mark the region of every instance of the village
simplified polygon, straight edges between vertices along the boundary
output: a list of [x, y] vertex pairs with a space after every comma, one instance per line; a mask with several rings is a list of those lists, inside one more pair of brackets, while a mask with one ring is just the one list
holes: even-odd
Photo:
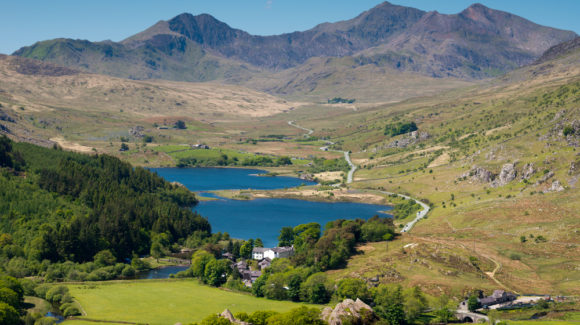
[[[257, 264], [258, 270], [253, 270], [247, 262], [243, 259], [232, 264], [231, 267], [239, 272], [242, 278], [242, 280], [247, 287], [251, 287], [254, 282], [262, 275], [262, 270], [270, 266], [272, 262], [275, 258], [286, 258], [291, 257], [294, 253], [294, 247], [276, 247], [272, 248], [254, 247], [252, 251], [252, 260], [258, 261]], [[221, 256], [233, 261], [234, 261], [234, 256], [230, 253], [225, 253]]]

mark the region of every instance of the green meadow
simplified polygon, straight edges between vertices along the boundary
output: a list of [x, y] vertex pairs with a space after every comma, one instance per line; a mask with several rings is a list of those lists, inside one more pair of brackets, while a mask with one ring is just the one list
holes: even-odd
[[[170, 280], [108, 281], [110, 282], [73, 284], [69, 285], [70, 292], [80, 304], [86, 315], [77, 320], [70, 320], [63, 323], [67, 325], [88, 323], [81, 320], [86, 319], [114, 322], [128, 322], [153, 324], [173, 324], [180, 322], [184, 324], [200, 320], [213, 313], [220, 313], [227, 308], [234, 313], [243, 311], [249, 313], [259, 310], [270, 310], [283, 312], [306, 305], [287, 301], [277, 301], [254, 297], [248, 294], [236, 293], [199, 284], [196, 280], [177, 280]], [[310, 307], [321, 308], [321, 306], [307, 305]]]

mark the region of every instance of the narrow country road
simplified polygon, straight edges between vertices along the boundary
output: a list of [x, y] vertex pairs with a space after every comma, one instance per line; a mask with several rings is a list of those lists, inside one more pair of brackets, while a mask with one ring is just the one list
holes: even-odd
[[[413, 198], [406, 195], [395, 193], [390, 192], [380, 191], [381, 193], [389, 195], [395, 194], [406, 199], [413, 200], [423, 208], [422, 210], [417, 212], [415, 219], [405, 225], [401, 231], [401, 233], [406, 233], [410, 231], [418, 221], [424, 218], [430, 210], [430, 207], [426, 204], [418, 200]], [[346, 185], [353, 182], [354, 173], [357, 168], [352, 162], [350, 158], [350, 154], [348, 151], [344, 151], [332, 150], [334, 151], [343, 153], [345, 159], [349, 165], [350, 169], [347, 175]], [[315, 130], [305, 128], [298, 125], [293, 122], [295, 121], [288, 121], [289, 125], [300, 129], [309, 132], [305, 136], [311, 135]], [[331, 145], [335, 143], [330, 141], [327, 141], [327, 144]]]
[[[345, 159], [349, 165], [350, 169], [347, 175], [346, 185], [352, 183], [354, 174], [357, 168], [352, 162], [350, 158], [350, 154], [348, 151], [330, 150], [331, 151], [340, 152], [344, 154]], [[304, 135], [306, 136], [310, 136], [314, 131], [314, 130], [306, 128], [305, 128], [294, 123], [294, 121], [288, 121], [288, 125], [292, 126], [308, 132]], [[327, 144], [331, 145], [335, 144], [334, 143], [330, 141], [326, 141]]]
[[424, 218], [430, 210], [430, 207], [426, 204], [422, 202], [417, 199], [410, 197], [406, 195], [390, 192], [382, 191], [380, 191], [381, 193], [389, 195], [393, 195], [393, 194], [397, 195], [406, 199], [413, 200], [423, 208], [421, 211], [418, 211], [416, 217], [410, 222], [405, 225], [401, 231], [401, 233], [405, 233], [410, 231], [418, 221]]
[[352, 162], [350, 158], [349, 153], [348, 151], [343, 151], [345, 159], [349, 165], [350, 167], [350, 169], [347, 175], [347, 179], [346, 183], [348, 184], [352, 183], [353, 179], [354, 172], [355, 172], [357, 168]]
[[288, 121], [288, 123], [289, 125], [303, 130], [308, 132], [304, 135], [306, 136], [310, 136], [314, 131], [315, 130], [305, 128], [298, 125], [294, 124], [294, 121]]

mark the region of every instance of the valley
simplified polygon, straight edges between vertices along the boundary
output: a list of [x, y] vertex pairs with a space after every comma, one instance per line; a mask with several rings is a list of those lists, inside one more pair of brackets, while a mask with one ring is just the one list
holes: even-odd
[[[143, 323], [209, 322], [210, 316], [229, 308], [239, 320], [257, 311], [273, 310], [279, 319], [307, 315], [351, 298], [372, 304], [377, 323], [448, 323], [438, 312], [448, 309], [452, 316], [459, 303], [474, 295], [482, 298], [495, 290], [552, 298], [548, 306], [513, 311], [478, 310], [487, 317], [513, 324], [541, 323], [575, 324], [579, 312], [580, 282], [580, 39], [575, 33], [534, 24], [518, 16], [474, 4], [456, 15], [427, 12], [386, 2], [350, 20], [321, 24], [307, 31], [260, 37], [231, 27], [209, 15], [181, 14], [119, 42], [94, 42], [66, 39], [44, 40], [0, 58], [0, 178], [1, 190], [0, 273], [21, 279], [27, 299], [78, 310], [63, 324], [86, 324], [93, 321]], [[193, 266], [166, 280], [128, 280], [159, 265], [159, 259], [191, 260]], [[273, 259], [262, 270], [251, 249], [263, 247], [291, 247], [294, 257]], [[396, 299], [404, 302], [403, 321], [386, 320]], [[48, 293], [51, 287], [62, 291], [58, 300]], [[423, 306], [415, 315], [413, 303]], [[37, 202], [28, 202], [27, 190]]]

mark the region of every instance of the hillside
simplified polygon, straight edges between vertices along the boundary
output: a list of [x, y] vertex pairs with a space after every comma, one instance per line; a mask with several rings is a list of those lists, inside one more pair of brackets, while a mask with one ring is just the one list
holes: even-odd
[[89, 262], [99, 251], [108, 250], [114, 255], [112, 263], [128, 258], [135, 254], [148, 254], [157, 234], [165, 233], [170, 237], [168, 245], [190, 236], [195, 230], [208, 235], [212, 232], [209, 222], [189, 208], [198, 203], [194, 194], [183, 188], [169, 183], [157, 175], [143, 168], [134, 168], [129, 164], [116, 158], [104, 155], [85, 155], [63, 151], [56, 148], [48, 149], [24, 143], [14, 143], [4, 136], [0, 136], [0, 198], [0, 234], [10, 239], [2, 242], [2, 246], [13, 245], [11, 253], [4, 249], [0, 255], [4, 272], [10, 259], [25, 259], [22, 265], [10, 267], [12, 271], [25, 276], [43, 273], [37, 266], [44, 259], [49, 263], [66, 262]]
[[[14, 138], [47, 146], [57, 142], [65, 148], [87, 152], [95, 148], [111, 153], [116, 153], [122, 137], [141, 143], [145, 134], [155, 138], [155, 142], [186, 143], [197, 141], [206, 134], [227, 134], [227, 132], [214, 126], [215, 121], [246, 121], [262, 116], [268, 116], [292, 109], [296, 104], [262, 93], [237, 86], [206, 83], [185, 83], [166, 81], [136, 81], [86, 73], [33, 60], [10, 56], [0, 56], [0, 129]], [[184, 120], [190, 127], [186, 130], [174, 131], [173, 126], [177, 120]], [[164, 156], [152, 156], [148, 158], [163, 164]], [[132, 134], [130, 129], [140, 130]]]
[[[332, 274], [338, 278], [349, 276], [372, 278], [378, 275], [386, 283], [420, 284], [428, 291], [465, 292], [478, 287], [501, 287], [522, 293], [578, 294], [580, 286], [579, 224], [578, 213], [580, 193], [577, 182], [579, 176], [580, 113], [578, 106], [580, 87], [580, 52], [576, 49], [560, 55], [555, 59], [517, 70], [484, 86], [436, 97], [417, 99], [349, 114], [330, 122], [325, 119], [300, 122], [304, 127], [322, 128], [333, 131], [333, 139], [344, 150], [353, 150], [353, 162], [359, 166], [352, 189], [376, 189], [409, 194], [430, 203], [433, 209], [426, 220], [421, 220], [400, 245], [414, 244], [405, 249], [395, 245], [386, 253], [380, 245], [363, 248], [364, 254], [354, 257], [345, 271]], [[398, 121], [414, 121], [419, 128], [417, 136], [405, 134], [392, 137], [384, 134], [385, 127]], [[481, 270], [479, 279], [465, 280], [474, 274], [470, 270], [476, 263]], [[464, 258], [469, 255], [477, 259], [470, 262]], [[392, 261], [393, 267], [380, 266]]]
[[[314, 96], [319, 100], [329, 92], [319, 91], [325, 83], [338, 85], [335, 92], [352, 84], [337, 76], [353, 73], [364, 83], [389, 79], [403, 81], [409, 76], [403, 72], [411, 72], [432, 78], [459, 78], [469, 80], [495, 76], [534, 61], [549, 47], [574, 38], [575, 33], [537, 25], [520, 17], [475, 4], [458, 14], [446, 15], [391, 4], [385, 2], [349, 20], [322, 24], [306, 31], [270, 36], [256, 36], [231, 27], [207, 14], [195, 15], [184, 13], [166, 21], [160, 21], [148, 29], [121, 42], [92, 42], [80, 40], [62, 39], [43, 41], [16, 51], [14, 55], [51, 62], [85, 71], [135, 79], [163, 79], [181, 81], [198, 81], [221, 80], [229, 83], [246, 85], [280, 95], [293, 94]], [[349, 64], [339, 64], [340, 68], [329, 68], [326, 60], [320, 58], [345, 58]], [[275, 85], [266, 85], [254, 78], [275, 80]], [[302, 79], [317, 85], [304, 86], [296, 84]], [[313, 78], [313, 71], [321, 71]], [[360, 73], [361, 69], [371, 72]]]

